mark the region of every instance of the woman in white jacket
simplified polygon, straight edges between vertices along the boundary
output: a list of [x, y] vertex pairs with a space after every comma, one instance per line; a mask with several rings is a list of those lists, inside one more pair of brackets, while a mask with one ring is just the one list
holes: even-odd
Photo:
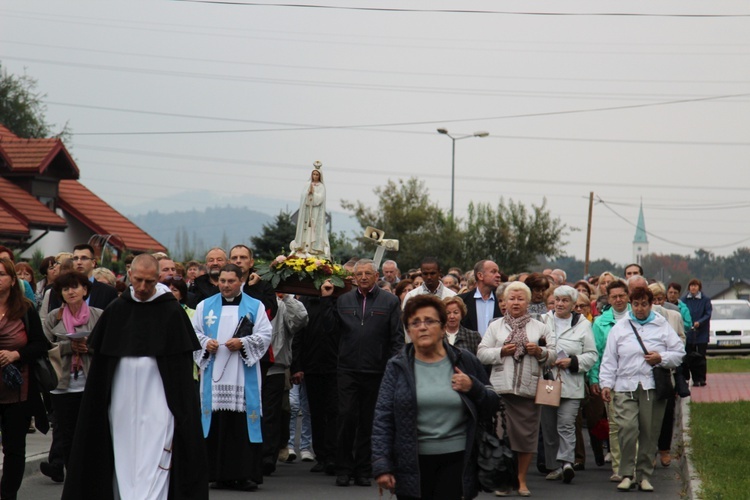
[[590, 322], [579, 313], [572, 313], [579, 295], [574, 288], [564, 285], [554, 289], [555, 309], [544, 316], [544, 320], [555, 336], [556, 356], [552, 373], [555, 378], [559, 376], [562, 381], [561, 403], [559, 407], [543, 406], [541, 420], [546, 463], [546, 467], [552, 471], [547, 475], [546, 480], [562, 480], [566, 483], [570, 483], [575, 475], [573, 464], [575, 457], [575, 420], [585, 394], [584, 374], [597, 362], [598, 355]]
[[[544, 365], [554, 359], [555, 347], [554, 335], [545, 324], [531, 318], [528, 309], [531, 298], [531, 290], [522, 282], [512, 282], [505, 289], [506, 312], [504, 317], [490, 323], [477, 350], [477, 356], [484, 365], [492, 365], [490, 380], [496, 392], [502, 395], [507, 417], [507, 429], [512, 450], [518, 453], [519, 496], [527, 497], [531, 495], [526, 483], [526, 475], [533, 454], [537, 449], [540, 409], [535, 403], [536, 387]], [[507, 496], [510, 492], [497, 491], [496, 496]]]
[[[600, 383], [603, 399], [608, 402], [613, 399], [614, 419], [619, 425], [618, 440], [621, 451], [619, 473], [623, 478], [617, 488], [622, 492], [639, 486], [642, 491], [654, 491], [650, 479], [654, 470], [653, 459], [657, 449], [657, 442], [667, 400], [658, 400], [656, 396], [653, 367], [676, 368], [685, 355], [685, 349], [678, 335], [662, 316], [651, 312], [654, 299], [653, 293], [647, 288], [638, 287], [630, 292], [630, 303], [633, 310], [613, 326], [607, 339], [600, 370]], [[633, 329], [637, 331], [648, 353], [645, 354]]]

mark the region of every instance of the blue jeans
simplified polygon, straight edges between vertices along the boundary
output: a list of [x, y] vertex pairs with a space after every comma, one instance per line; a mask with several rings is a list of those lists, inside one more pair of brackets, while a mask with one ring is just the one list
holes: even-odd
[[307, 450], [312, 451], [312, 432], [310, 414], [305, 383], [298, 385], [293, 385], [289, 393], [291, 415], [289, 431], [290, 436], [288, 444], [288, 448], [295, 449], [295, 438], [297, 422], [297, 418], [301, 411], [302, 416], [300, 442], [300, 450]]

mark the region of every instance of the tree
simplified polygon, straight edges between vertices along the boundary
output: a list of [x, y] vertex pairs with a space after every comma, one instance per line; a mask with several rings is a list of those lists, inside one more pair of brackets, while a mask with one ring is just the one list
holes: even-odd
[[[42, 100], [47, 96], [37, 91], [37, 80], [25, 73], [20, 76], [10, 74], [0, 65], [0, 124], [2, 124], [18, 136], [24, 138], [44, 138], [50, 136], [52, 126], [46, 122], [46, 107]], [[67, 142], [70, 138], [70, 131], [66, 124], [56, 136]]]
[[363, 229], [369, 225], [384, 230], [388, 239], [398, 239], [400, 248], [397, 256], [390, 256], [405, 270], [419, 265], [423, 257], [434, 256], [439, 258], [444, 269], [455, 265], [461, 268], [471, 268], [479, 259], [494, 259], [506, 273], [522, 270], [535, 263], [540, 256], [555, 257], [562, 255], [563, 238], [568, 227], [551, 216], [545, 203], [528, 211], [524, 205], [511, 201], [506, 205], [501, 199], [496, 210], [488, 204], [469, 205], [469, 221], [453, 220], [432, 201], [424, 182], [412, 177], [408, 180], [388, 181], [385, 186], [377, 187], [374, 191], [378, 198], [378, 204], [375, 209], [367, 207], [361, 202], [342, 201], [342, 208], [351, 210]]
[[564, 254], [562, 247], [567, 243], [561, 240], [567, 233], [567, 226], [561, 222], [559, 218], [553, 218], [546, 207], [546, 198], [540, 206], [532, 205], [531, 213], [522, 203], [511, 200], [506, 205], [501, 197], [495, 210], [489, 203], [469, 204], [465, 243], [467, 256], [474, 256], [474, 260], [487, 259], [494, 260], [506, 274], [524, 271], [534, 264], [540, 256], [548, 257], [558, 257]]
[[[443, 268], [462, 264], [460, 236], [453, 224], [450, 229], [448, 219], [439, 207], [431, 201], [428, 190], [424, 182], [413, 177], [405, 181], [400, 179], [396, 182], [388, 180], [385, 186], [375, 188], [374, 192], [378, 197], [378, 205], [376, 209], [365, 206], [361, 201], [355, 203], [343, 200], [341, 204], [345, 210], [353, 211], [355, 217], [363, 229], [367, 226], [372, 226], [385, 231], [386, 238], [399, 240], [399, 253], [395, 254], [386, 253], [386, 258], [392, 258], [398, 262], [401, 269], [418, 267], [423, 257], [428, 256], [440, 257]], [[368, 240], [361, 238], [367, 249], [375, 246]]]
[[251, 237], [255, 258], [258, 259], [273, 260], [277, 255], [288, 253], [290, 242], [295, 239], [296, 227], [292, 221], [290, 213], [281, 211], [271, 223], [263, 225], [262, 230], [260, 235]]

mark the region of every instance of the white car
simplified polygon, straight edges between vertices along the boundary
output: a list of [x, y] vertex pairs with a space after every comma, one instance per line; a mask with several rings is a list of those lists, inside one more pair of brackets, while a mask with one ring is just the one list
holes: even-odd
[[743, 300], [712, 300], [712, 306], [713, 310], [710, 322], [710, 333], [707, 352], [714, 354], [721, 353], [745, 353], [750, 352], [750, 302]]

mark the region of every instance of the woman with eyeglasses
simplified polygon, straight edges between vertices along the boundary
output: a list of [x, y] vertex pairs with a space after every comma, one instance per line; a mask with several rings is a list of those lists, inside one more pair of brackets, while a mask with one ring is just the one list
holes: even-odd
[[575, 312], [580, 314], [584, 317], [590, 322], [593, 322], [593, 317], [591, 304], [591, 300], [589, 295], [583, 292], [579, 292], [577, 301], [576, 301], [574, 309]]
[[380, 388], [374, 419], [372, 437], [373, 474], [381, 488], [394, 492], [399, 499], [471, 499], [477, 496], [477, 482], [475, 437], [480, 419], [491, 415], [498, 410], [499, 396], [488, 387], [490, 381], [477, 358], [467, 351], [453, 347], [445, 339], [445, 327], [448, 319], [445, 304], [433, 295], [418, 295], [407, 302], [403, 312], [403, 321], [412, 342], [388, 362]]
[[[547, 325], [532, 318], [528, 308], [532, 298], [532, 292], [526, 284], [512, 281], [505, 290], [506, 315], [489, 325], [478, 348], [478, 358], [483, 364], [492, 365], [490, 380], [496, 392], [502, 396], [506, 411], [508, 432], [512, 449], [518, 454], [518, 464], [519, 496], [532, 496], [525, 481], [533, 453], [537, 451], [540, 417], [540, 408], [535, 402], [537, 384], [545, 365], [550, 365], [555, 358], [555, 335]], [[511, 491], [497, 491], [496, 496], [509, 496]]]

